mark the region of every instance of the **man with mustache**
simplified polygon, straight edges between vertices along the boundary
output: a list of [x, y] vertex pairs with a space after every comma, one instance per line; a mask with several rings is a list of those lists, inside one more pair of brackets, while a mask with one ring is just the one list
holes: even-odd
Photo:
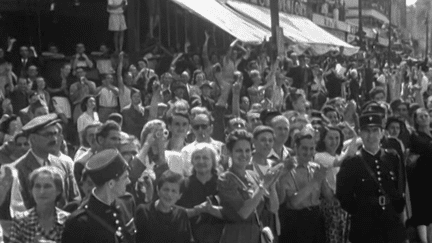
[[11, 206], [12, 211], [20, 211], [30, 209], [36, 205], [29, 190], [29, 174], [34, 170], [42, 166], [50, 165], [58, 168], [63, 172], [64, 186], [64, 190], [57, 206], [62, 207], [67, 203], [80, 200], [80, 196], [77, 184], [73, 174], [72, 165], [61, 158], [53, 155], [58, 153], [59, 143], [62, 142], [60, 129], [58, 125], [59, 120], [56, 114], [51, 113], [34, 118], [21, 129], [28, 135], [28, 139], [31, 148], [26, 154], [11, 164], [16, 172], [17, 177], [15, 181], [17, 185], [12, 186], [11, 201]]

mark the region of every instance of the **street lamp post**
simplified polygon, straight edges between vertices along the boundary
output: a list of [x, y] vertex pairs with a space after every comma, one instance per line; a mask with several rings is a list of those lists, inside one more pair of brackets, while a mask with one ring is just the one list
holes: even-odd
[[272, 60], [275, 60], [278, 52], [277, 48], [278, 48], [277, 32], [279, 25], [279, 0], [270, 0], [271, 21], [272, 40], [271, 45], [272, 46], [271, 51], [271, 56]]
[[362, 11], [362, 0], [358, 0], [358, 11], [359, 24], [358, 33], [360, 45], [360, 49], [363, 49], [363, 28]]
[[389, 3], [389, 19], [388, 40], [389, 40], [388, 47], [388, 64], [390, 67], [391, 61], [391, 55], [392, 37], [392, 1], [394, 0], [390, 0]]

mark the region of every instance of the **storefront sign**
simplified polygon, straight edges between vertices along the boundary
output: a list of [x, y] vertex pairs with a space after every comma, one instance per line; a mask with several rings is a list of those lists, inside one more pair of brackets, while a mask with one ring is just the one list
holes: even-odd
[[312, 16], [312, 21], [316, 24], [320, 26], [332, 29], [334, 29], [346, 32], [350, 32], [351, 27], [350, 26], [350, 25], [344, 22], [340, 21], [330, 18], [324, 16], [319, 14], [315, 14], [315, 12]]
[[[286, 13], [291, 14], [307, 17], [308, 8], [307, 7], [307, 0], [279, 0], [279, 10]], [[243, 2], [255, 4], [263, 7], [270, 8], [270, 1], [272, 0], [239, 0]]]

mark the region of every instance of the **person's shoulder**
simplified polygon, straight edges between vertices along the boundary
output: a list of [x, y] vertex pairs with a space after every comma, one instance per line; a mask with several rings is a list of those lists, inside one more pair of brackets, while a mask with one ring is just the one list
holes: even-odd
[[232, 172], [228, 171], [225, 171], [219, 175], [217, 183], [218, 185], [219, 190], [230, 190], [234, 189], [238, 187], [238, 184], [235, 176]]
[[188, 216], [185, 208], [184, 208], [180, 206], [174, 205], [173, 208], [173, 216], [177, 218], [178, 220], [182, 220], [187, 219], [188, 221]]
[[341, 168], [348, 168], [348, 169], [356, 167], [361, 164], [361, 156], [362, 156], [360, 152], [358, 152], [353, 156], [349, 157], [345, 159], [344, 160], [341, 165]]
[[84, 207], [80, 207], [75, 211], [70, 214], [65, 223], [68, 225], [81, 226], [85, 226], [82, 224], [85, 224], [89, 222], [89, 216], [87, 212], [86, 206], [82, 206]]
[[383, 149], [385, 155], [399, 158], [399, 154], [398, 153], [395, 149], [391, 148], [387, 148]]
[[16, 169], [19, 170], [23, 167], [26, 162], [31, 159], [31, 155], [29, 150], [28, 152], [19, 158], [14, 162], [12, 163], [14, 164]]

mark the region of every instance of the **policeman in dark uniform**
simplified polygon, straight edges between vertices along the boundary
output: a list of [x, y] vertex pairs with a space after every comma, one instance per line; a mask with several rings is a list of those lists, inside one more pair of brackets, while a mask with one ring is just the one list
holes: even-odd
[[126, 186], [130, 183], [127, 163], [121, 155], [115, 148], [102, 151], [91, 157], [87, 163], [85, 168], [88, 174], [96, 186], [87, 202], [75, 212], [70, 217], [66, 222], [62, 238], [62, 243], [76, 243], [83, 242], [90, 243], [94, 242], [101, 243], [135, 243], [135, 227], [134, 220], [135, 204], [132, 196], [126, 193]]
[[346, 159], [342, 164], [339, 172], [337, 175], [337, 183], [336, 196], [340, 201], [342, 208], [351, 214], [350, 242], [355, 243], [397, 243], [406, 241], [406, 233], [401, 214], [405, 205], [403, 180], [404, 182], [404, 175], [401, 171], [401, 161], [397, 153], [393, 150], [385, 150], [381, 148], [380, 143], [383, 136], [382, 118], [379, 114], [367, 113], [360, 116], [360, 133], [363, 143], [363, 148], [353, 157]]

